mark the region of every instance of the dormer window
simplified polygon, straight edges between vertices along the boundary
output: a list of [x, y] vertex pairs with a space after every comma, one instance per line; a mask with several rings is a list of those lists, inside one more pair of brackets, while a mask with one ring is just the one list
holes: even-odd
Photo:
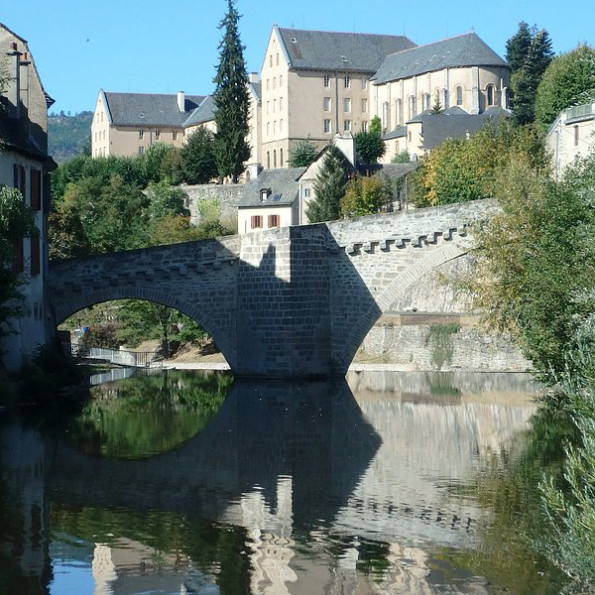
[[264, 202], [268, 199], [271, 194], [271, 189], [269, 188], [262, 188], [260, 191], [260, 202]]

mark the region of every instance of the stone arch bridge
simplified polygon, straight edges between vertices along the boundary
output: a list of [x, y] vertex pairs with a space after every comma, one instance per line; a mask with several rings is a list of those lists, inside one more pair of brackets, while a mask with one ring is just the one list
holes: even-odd
[[108, 300], [135, 298], [156, 302], [176, 309], [196, 320], [208, 331], [222, 351], [235, 375], [242, 377], [300, 378], [343, 376], [369, 330], [390, 305], [424, 283], [437, 268], [465, 256], [468, 250], [467, 226], [470, 221], [482, 217], [493, 207], [489, 200], [469, 203], [372, 216], [351, 220], [270, 230], [244, 235], [136, 250], [51, 263], [48, 296], [57, 324], [83, 308]]

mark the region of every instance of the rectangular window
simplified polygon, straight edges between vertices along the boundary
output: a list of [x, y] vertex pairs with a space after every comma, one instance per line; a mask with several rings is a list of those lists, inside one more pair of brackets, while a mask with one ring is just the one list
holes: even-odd
[[175, 141], [177, 140], [177, 133], [178, 132], [174, 131], [172, 133], [172, 140]]
[[579, 142], [579, 127], [580, 126], [576, 125], [574, 127], [574, 145], [577, 146], [578, 146]]
[[362, 77], [361, 82], [361, 89], [364, 90], [367, 88], [367, 77]]
[[350, 112], [351, 110], [351, 99], [349, 98], [344, 98], [343, 103], [344, 101], [343, 110], [345, 112]]
[[344, 80], [344, 88], [350, 88], [350, 77], [349, 75], [345, 75]]
[[368, 130], [368, 122], [364, 120], [364, 121], [361, 122], [361, 126], [362, 132], [367, 132]]
[[251, 229], [255, 229], [262, 228], [262, 216], [260, 216], [254, 215], [256, 216], [251, 216]]
[[329, 97], [324, 97], [323, 102], [323, 110], [329, 112], [327, 111], [331, 111], [331, 98]]
[[365, 113], [368, 111], [368, 101], [365, 97], [364, 99], [362, 99], [361, 110], [364, 114]]
[[275, 228], [280, 226], [280, 216], [278, 215], [269, 215], [268, 218], [268, 228]]
[[311, 192], [309, 188], [305, 188], [304, 191], [304, 196], [305, 198], [309, 198], [311, 196]]
[[329, 88], [330, 86], [330, 75], [326, 74], [325, 76], [324, 74], [323, 83], [325, 88]]
[[331, 120], [329, 119], [325, 119], [324, 122], [324, 132], [326, 133], [330, 133], [331, 131]]
[[344, 120], [344, 131], [350, 131], [351, 129], [351, 120]]
[[31, 249], [31, 275], [34, 276], [40, 274], [41, 270], [40, 253], [40, 239], [38, 235], [31, 237], [31, 243], [30, 241]]
[[139, 147], [138, 150], [138, 154], [141, 155], [144, 153], [144, 147]]
[[139, 139], [144, 139], [144, 130], [140, 130], [139, 133]]
[[30, 175], [31, 191], [31, 208], [35, 211], [41, 210], [41, 172], [35, 169], [31, 169]]
[[160, 131], [156, 131], [155, 134], [155, 139], [158, 140], [160, 139]]

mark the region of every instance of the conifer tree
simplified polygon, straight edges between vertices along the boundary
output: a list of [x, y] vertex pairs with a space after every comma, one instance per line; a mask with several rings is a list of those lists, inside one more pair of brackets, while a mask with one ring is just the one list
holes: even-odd
[[309, 222], [314, 223], [339, 219], [340, 214], [340, 204], [345, 192], [345, 187], [348, 180], [345, 165], [345, 158], [339, 149], [334, 145], [330, 145], [323, 160], [322, 166], [317, 176], [313, 186], [315, 197], [308, 205], [306, 211]]
[[229, 176], [235, 184], [244, 169], [244, 163], [250, 155], [250, 148], [246, 140], [249, 130], [249, 103], [248, 78], [243, 53], [244, 47], [241, 43], [238, 26], [240, 16], [235, 7], [235, 0], [228, 0], [228, 11], [218, 27], [225, 31], [219, 46], [220, 60], [214, 81], [216, 85], [214, 100], [216, 108], [215, 121], [217, 130], [214, 140], [214, 151], [219, 177]]
[[526, 22], [521, 22], [517, 33], [507, 41], [506, 46], [507, 53], [506, 57], [511, 67], [511, 82], [510, 97], [515, 123], [520, 124], [526, 124], [535, 121], [535, 100], [537, 89], [545, 71], [552, 60], [554, 55], [551, 45], [551, 40], [546, 30], [537, 31], [535, 27], [530, 28]]

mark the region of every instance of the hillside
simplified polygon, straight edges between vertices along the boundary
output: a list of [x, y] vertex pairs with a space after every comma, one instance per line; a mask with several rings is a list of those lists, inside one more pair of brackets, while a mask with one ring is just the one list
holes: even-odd
[[90, 151], [90, 130], [93, 113], [89, 111], [85, 111], [72, 116], [68, 116], [63, 113], [59, 114], [50, 114], [48, 121], [49, 153], [57, 163], [63, 162], [82, 153], [87, 146]]

